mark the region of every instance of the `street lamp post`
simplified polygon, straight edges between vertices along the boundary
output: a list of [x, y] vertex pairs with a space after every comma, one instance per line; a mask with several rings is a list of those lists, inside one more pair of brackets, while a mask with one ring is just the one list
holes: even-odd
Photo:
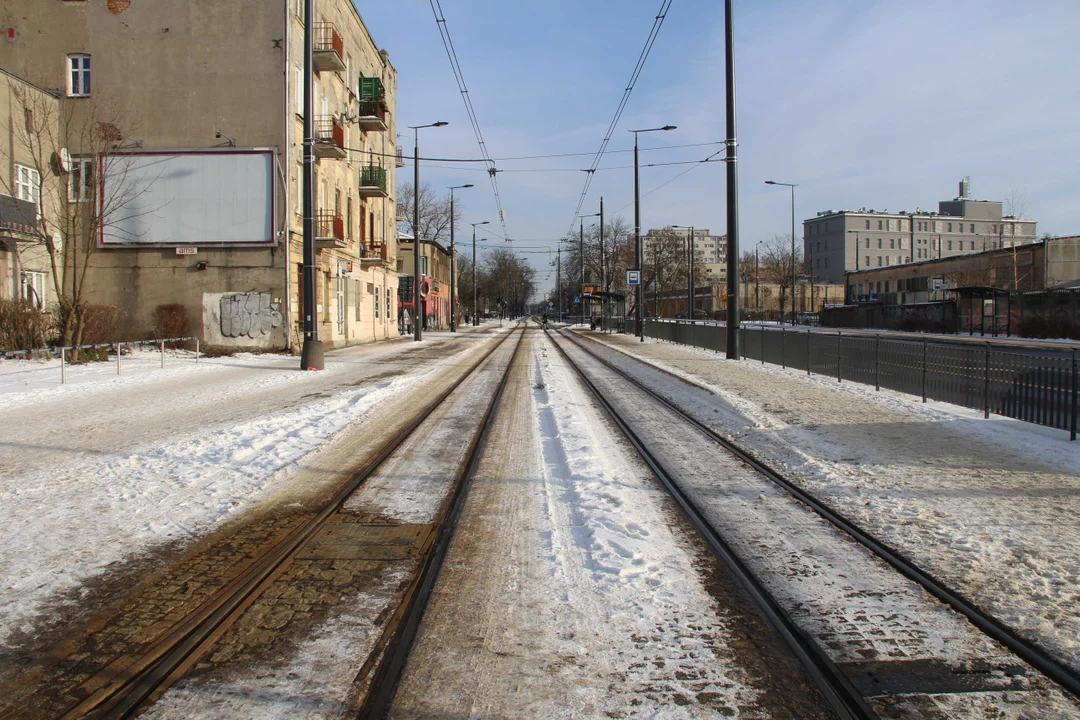
[[684, 226], [672, 225], [671, 228], [688, 230], [687, 245], [688, 295], [687, 308], [687, 316], [691, 323], [693, 323], [696, 297], [693, 238], [694, 230], [693, 226]]
[[600, 287], [601, 330], [606, 332], [605, 301], [604, 297], [605, 287], [604, 243], [604, 225], [603, 202], [603, 196], [600, 197], [599, 228], [600, 277]]
[[795, 325], [795, 289], [796, 283], [795, 256], [795, 222], [794, 199], [794, 189], [798, 184], [789, 183], [766, 180], [765, 184], [790, 187], [791, 195], [791, 269], [792, 283], [791, 296], [792, 318], [792, 324]]
[[314, 146], [315, 142], [313, 126], [314, 92], [313, 69], [313, 12], [314, 0], [305, 0], [305, 9], [303, 115], [304, 122], [303, 135], [303, 257], [302, 298], [304, 339], [302, 349], [301, 370], [320, 370], [324, 368], [324, 348], [318, 337], [316, 295], [317, 258], [314, 198], [315, 194]]
[[472, 227], [472, 292], [473, 296], [472, 301], [473, 325], [478, 327], [477, 296], [476, 273], [476, 226], [489, 224], [489, 220], [476, 223], [471, 223]]
[[413, 226], [414, 262], [414, 341], [421, 341], [422, 337], [421, 327], [422, 323], [422, 302], [420, 290], [420, 259], [419, 214], [419, 164], [418, 129], [430, 127], [441, 127], [449, 124], [444, 121], [438, 121], [431, 124], [407, 127], [414, 130], [414, 203]]
[[644, 260], [642, 242], [640, 232], [641, 228], [640, 207], [638, 134], [644, 132], [667, 131], [677, 129], [672, 125], [666, 125], [662, 127], [638, 130], [630, 130], [634, 135], [634, 195], [635, 217], [635, 258], [636, 268], [639, 273], [639, 283], [636, 289], [636, 301], [635, 332], [641, 342], [644, 342], [642, 315], [643, 289], [640, 280], [644, 276], [643, 265]]
[[450, 280], [450, 331], [455, 333], [457, 328], [456, 315], [456, 304], [455, 300], [457, 287], [456, 287], [455, 264], [456, 266], [455, 241], [454, 189], [462, 189], [475, 187], [471, 184], [465, 184], [460, 186], [455, 186], [449, 187], [451, 198], [450, 207], [451, 223], [450, 262], [451, 277]]

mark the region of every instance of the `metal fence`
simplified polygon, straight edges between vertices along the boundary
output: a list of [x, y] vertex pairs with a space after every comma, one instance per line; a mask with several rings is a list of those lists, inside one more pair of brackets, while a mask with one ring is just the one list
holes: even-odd
[[0, 358], [32, 358], [39, 354], [50, 358], [56, 355], [60, 361], [60, 384], [66, 384], [66, 369], [69, 362], [67, 358], [68, 354], [74, 351], [100, 349], [115, 350], [115, 363], [117, 375], [121, 375], [122, 365], [122, 348], [140, 345], [153, 345], [159, 347], [161, 368], [165, 368], [165, 354], [166, 344], [173, 344], [194, 341], [195, 347], [194, 361], [197, 365], [200, 357], [200, 342], [198, 337], [190, 337], [150, 339], [71, 346], [62, 346], [29, 350], [8, 351], [0, 352]]
[[[1076, 440], [1080, 390], [1077, 349], [1064, 348], [1060, 350], [1002, 344], [906, 338], [877, 334], [833, 332], [742, 326], [740, 332], [742, 358], [851, 381], [907, 393], [983, 411], [985, 417], [993, 413], [1071, 432], [1070, 440]], [[727, 351], [724, 325], [646, 320], [643, 328], [647, 337], [723, 352]]]

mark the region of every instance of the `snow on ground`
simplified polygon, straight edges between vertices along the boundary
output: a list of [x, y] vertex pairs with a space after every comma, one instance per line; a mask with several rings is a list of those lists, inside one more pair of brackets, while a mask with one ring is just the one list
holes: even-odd
[[[265, 497], [285, 483], [304, 457], [327, 443], [379, 404], [405, 392], [432, 373], [444, 371], [456, 360], [456, 351], [447, 351], [443, 359], [405, 374], [396, 374], [354, 387], [374, 358], [388, 359], [411, 345], [387, 344], [346, 350], [328, 357], [328, 371], [309, 374], [296, 370], [297, 358], [282, 356], [240, 356], [195, 362], [167, 361], [163, 371], [159, 359], [136, 356], [119, 378], [106, 379], [98, 363], [77, 368], [74, 384], [42, 390], [34, 367], [17, 367], [0, 375], [21, 377], [21, 391], [9, 389], [3, 402], [11, 401], [30, 422], [48, 414], [56, 423], [50, 430], [52, 446], [29, 445], [18, 440], [26, 430], [14, 422], [0, 431], [0, 447], [5, 447], [0, 480], [0, 643], [31, 628], [31, 621], [49, 599], [65, 593], [135, 553], [178, 538], [200, 535]], [[112, 442], [108, 432], [110, 416], [125, 421], [142, 411], [158, 424], [155, 438], [148, 441], [136, 426], [123, 441]], [[10, 457], [50, 452], [54, 461], [40, 468], [33, 462], [13, 463]], [[275, 390], [295, 386], [275, 403]], [[208, 404], [216, 421], [205, 423]], [[78, 426], [83, 439], [67, 437]], [[88, 417], [105, 427], [86, 427]], [[229, 421], [230, 414], [245, 418], [238, 422]]]
[[707, 589], [694, 549], [701, 546], [687, 533], [667, 495], [613, 431], [546, 337], [534, 339], [530, 372], [510, 384], [474, 483], [390, 717], [498, 717], [502, 718], [627, 717], [668, 718], [754, 716], [766, 682], [752, 678], [734, 657], [732, 621]]
[[[1064, 432], [996, 416], [984, 421], [980, 413], [939, 402], [921, 403], [919, 398], [815, 375], [751, 361], [727, 362], [721, 355], [691, 347], [652, 342], [641, 344], [625, 338], [606, 338], [610, 344], [713, 391], [717, 398], [702, 397], [681, 383], [644, 370], [650, 384], [797, 481], [908, 556], [1074, 666], [1080, 668], [1080, 449]], [[619, 365], [634, 365], [624, 358]]]

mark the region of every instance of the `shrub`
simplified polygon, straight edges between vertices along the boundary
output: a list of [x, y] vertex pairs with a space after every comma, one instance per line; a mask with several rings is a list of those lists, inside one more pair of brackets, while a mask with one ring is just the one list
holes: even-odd
[[190, 333], [190, 323], [186, 306], [179, 304], [160, 304], [153, 310], [154, 330], [155, 338], [173, 338], [188, 337]]
[[116, 306], [110, 305], [97, 305], [87, 304], [82, 308], [83, 322], [83, 330], [80, 344], [97, 344], [115, 342], [126, 339], [120, 336], [121, 326], [125, 314], [123, 310]]
[[51, 319], [49, 314], [39, 309], [32, 302], [22, 299], [0, 299], [0, 350], [25, 350], [45, 347], [52, 334]]

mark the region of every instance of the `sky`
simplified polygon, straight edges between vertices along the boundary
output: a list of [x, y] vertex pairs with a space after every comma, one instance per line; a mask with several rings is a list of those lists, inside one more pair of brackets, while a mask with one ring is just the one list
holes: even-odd
[[[985, 200], [1018, 199], [1024, 215], [1038, 220], [1038, 233], [1080, 234], [1080, 90], [1079, 4], [1074, 0], [891, 0], [734, 0], [740, 244], [742, 250], [791, 228], [791, 199], [787, 188], [765, 185], [765, 180], [795, 183], [796, 235], [801, 237], [802, 221], [826, 210], [869, 208], [894, 211], [937, 210], [937, 202], [957, 196], [959, 179], [970, 175], [972, 196]], [[441, 0], [441, 7], [489, 153], [501, 171], [498, 182], [510, 245], [503, 243], [494, 195], [486, 173], [477, 164], [421, 162], [421, 181], [438, 189], [472, 182], [476, 187], [454, 193], [465, 212], [459, 239], [472, 239], [468, 223], [491, 220], [488, 246], [511, 246], [535, 264], [541, 289], [554, 284], [553, 250], [571, 228], [593, 154], [599, 150], [663, 0]], [[726, 227], [725, 163], [647, 166], [700, 160], [722, 149], [725, 130], [724, 4], [718, 0], [673, 0], [580, 212], [596, 213], [603, 195], [606, 216], [621, 215], [633, 226], [633, 152], [633, 129], [677, 125], [677, 130], [640, 135], [642, 230], [676, 224], [709, 228], [721, 235]], [[447, 120], [449, 126], [420, 130], [421, 158], [481, 158], [429, 0], [354, 0], [376, 43], [387, 50], [398, 73], [397, 111], [400, 143], [410, 155], [414, 136], [407, 126]], [[580, 157], [514, 160], [502, 158], [584, 152]], [[399, 182], [412, 178], [411, 166], [399, 170]]]

